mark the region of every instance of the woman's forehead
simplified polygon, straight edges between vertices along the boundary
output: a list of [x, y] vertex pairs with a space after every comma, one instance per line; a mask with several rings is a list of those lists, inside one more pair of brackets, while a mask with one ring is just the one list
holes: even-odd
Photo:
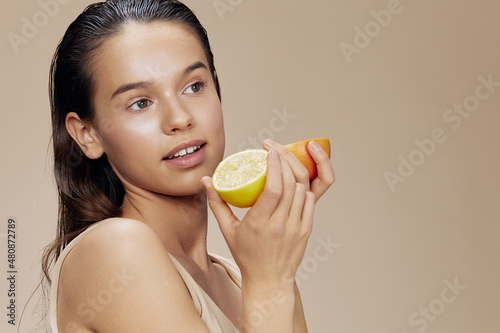
[[195, 63], [200, 62], [208, 66], [206, 56], [202, 44], [192, 30], [178, 23], [166, 22], [154, 22], [152, 23], [130, 23], [125, 25], [118, 34], [105, 41], [101, 48], [96, 55], [93, 62], [94, 75], [96, 75], [97, 83], [104, 81], [144, 80], [145, 76], [149, 77], [157, 75], [172, 77], [179, 75], [188, 67]]
[[165, 22], [153, 22], [151, 23], [128, 23], [124, 25], [118, 34], [105, 41], [102, 46], [102, 52], [105, 57], [126, 58], [131, 58], [131, 56], [140, 56], [142, 57], [155, 56], [159, 53], [165, 57], [177, 58], [181, 59], [187, 55], [192, 54], [196, 55], [205, 53], [198, 38], [190, 29], [179, 23]]

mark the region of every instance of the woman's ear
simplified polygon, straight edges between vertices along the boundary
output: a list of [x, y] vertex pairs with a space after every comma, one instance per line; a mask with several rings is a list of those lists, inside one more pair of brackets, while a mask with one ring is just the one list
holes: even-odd
[[89, 159], [98, 159], [105, 153], [103, 148], [97, 132], [90, 122], [83, 121], [79, 118], [78, 114], [74, 112], [71, 112], [66, 115], [65, 124], [66, 128], [69, 134], [73, 139], [77, 143], [84, 153]]

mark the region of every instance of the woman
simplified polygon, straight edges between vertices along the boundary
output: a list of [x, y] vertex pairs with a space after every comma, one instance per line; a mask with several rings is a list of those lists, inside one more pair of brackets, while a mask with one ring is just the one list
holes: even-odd
[[[286, 148], [267, 139], [263, 145], [268, 151], [268, 175], [265, 190], [257, 202], [240, 222], [212, 187], [210, 177], [223, 157], [225, 138], [218, 80], [207, 34], [193, 13], [180, 2], [166, 0], [112, 0], [89, 6], [69, 27], [56, 51], [51, 68], [51, 97], [55, 175], [60, 197], [58, 237], [45, 256], [44, 271], [51, 284], [51, 331], [56, 332], [307, 332], [299, 293], [294, 280], [311, 231], [315, 203], [334, 181], [334, 175], [326, 153], [314, 142], [307, 147], [318, 165], [319, 176], [309, 185], [307, 170]], [[207, 253], [207, 198], [237, 265], [226, 259]]]

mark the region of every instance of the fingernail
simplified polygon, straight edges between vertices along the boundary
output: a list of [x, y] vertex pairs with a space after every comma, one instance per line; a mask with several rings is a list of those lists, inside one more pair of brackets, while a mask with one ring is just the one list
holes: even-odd
[[201, 181], [204, 186], [210, 182], [211, 182], [211, 177], [207, 176], [203, 176], [205, 177], [202, 177]]
[[315, 151], [320, 151], [321, 147], [316, 141], [311, 141], [310, 144], [311, 149]]
[[264, 144], [266, 147], [271, 148], [276, 146], [276, 142], [273, 141], [269, 139], [265, 139], [267, 140], [264, 140]]

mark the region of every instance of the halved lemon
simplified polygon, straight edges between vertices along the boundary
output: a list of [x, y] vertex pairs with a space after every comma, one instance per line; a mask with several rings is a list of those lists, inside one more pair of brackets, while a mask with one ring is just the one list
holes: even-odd
[[223, 200], [236, 207], [244, 208], [253, 206], [262, 192], [264, 188], [266, 180], [267, 164], [267, 158], [268, 152], [263, 149], [252, 149], [240, 152], [229, 156], [220, 163], [216, 169], [212, 178], [213, 185]]

